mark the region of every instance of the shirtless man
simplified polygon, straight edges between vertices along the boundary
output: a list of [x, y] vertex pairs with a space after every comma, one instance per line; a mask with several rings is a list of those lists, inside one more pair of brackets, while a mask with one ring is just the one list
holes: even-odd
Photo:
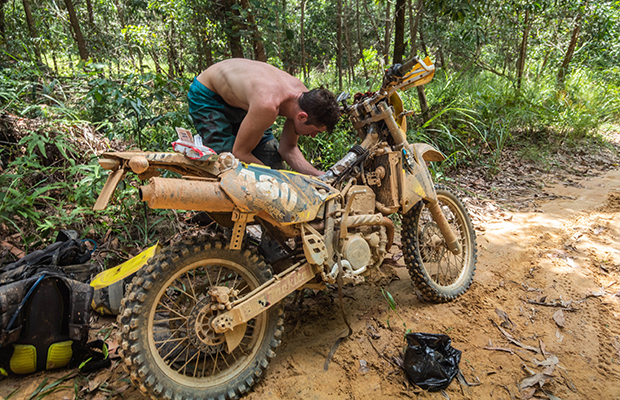
[[[317, 176], [323, 174], [306, 160], [297, 145], [299, 135], [314, 137], [320, 132], [333, 129], [340, 116], [339, 107], [332, 93], [324, 89], [316, 89], [309, 91], [300, 80], [266, 63], [245, 59], [230, 59], [215, 64], [204, 71], [195, 79], [188, 94], [189, 109], [197, 131], [203, 138], [203, 143], [219, 153], [226, 151], [230, 152], [243, 162], [268, 165], [273, 168], [283, 169], [283, 159], [297, 172]], [[285, 116], [286, 120], [279, 144], [272, 134], [271, 126], [278, 116]]]

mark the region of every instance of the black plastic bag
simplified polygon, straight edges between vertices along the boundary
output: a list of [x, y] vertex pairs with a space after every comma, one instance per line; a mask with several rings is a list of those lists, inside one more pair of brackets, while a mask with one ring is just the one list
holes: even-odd
[[410, 381], [423, 389], [431, 391], [438, 391], [447, 387], [459, 371], [459, 364], [461, 356], [461, 351], [451, 347], [451, 340], [449, 336], [441, 334], [415, 333], [410, 333], [406, 335], [408, 345], [404, 358], [404, 368]]

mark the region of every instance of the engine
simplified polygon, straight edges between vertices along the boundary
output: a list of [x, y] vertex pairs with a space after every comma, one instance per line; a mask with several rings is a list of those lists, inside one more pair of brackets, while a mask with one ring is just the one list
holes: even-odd
[[[341, 256], [341, 262], [344, 274], [344, 282], [361, 283], [372, 268], [380, 265], [385, 256], [388, 239], [387, 231], [391, 232], [390, 242], [393, 236], [393, 226], [390, 220], [379, 214], [375, 214], [375, 194], [369, 186], [361, 185], [354, 185], [347, 192], [345, 204], [351, 203], [348, 219], [348, 234], [340, 243], [339, 252]], [[337, 261], [331, 268], [329, 275], [334, 281], [338, 273], [339, 267]]]

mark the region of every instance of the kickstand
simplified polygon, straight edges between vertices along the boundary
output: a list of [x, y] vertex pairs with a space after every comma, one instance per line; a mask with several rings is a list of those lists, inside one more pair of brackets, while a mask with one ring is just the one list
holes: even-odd
[[335, 353], [343, 340], [349, 337], [353, 332], [345, 313], [343, 299], [342, 291], [343, 283], [343, 270], [342, 266], [340, 253], [336, 252], [338, 260], [338, 269], [339, 269], [336, 281], [338, 285], [338, 293], [341, 312], [343, 317], [344, 321], [348, 328], [348, 333], [345, 335], [338, 338], [332, 347], [328, 355], [324, 365], [324, 371], [328, 371], [329, 365]]

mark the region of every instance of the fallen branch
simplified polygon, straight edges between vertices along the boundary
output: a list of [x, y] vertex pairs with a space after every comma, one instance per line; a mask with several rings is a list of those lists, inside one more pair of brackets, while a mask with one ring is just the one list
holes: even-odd
[[507, 352], [513, 355], [515, 354], [513, 350], [509, 348], [494, 347], [490, 346], [486, 346], [482, 349], [496, 351], [500, 351]]
[[540, 354], [540, 349], [530, 346], [523, 344], [515, 339], [507, 332], [500, 326], [495, 323], [496, 322], [491, 319], [490, 319], [492, 323], [509, 341], [514, 344], [520, 347], [534, 352], [538, 354]]
[[565, 311], [577, 311], [578, 309], [569, 306], [565, 306], [560, 302], [554, 302], [550, 303], [537, 301], [532, 299], [521, 299], [524, 301], [531, 304], [540, 305], [550, 307], [558, 307]]

